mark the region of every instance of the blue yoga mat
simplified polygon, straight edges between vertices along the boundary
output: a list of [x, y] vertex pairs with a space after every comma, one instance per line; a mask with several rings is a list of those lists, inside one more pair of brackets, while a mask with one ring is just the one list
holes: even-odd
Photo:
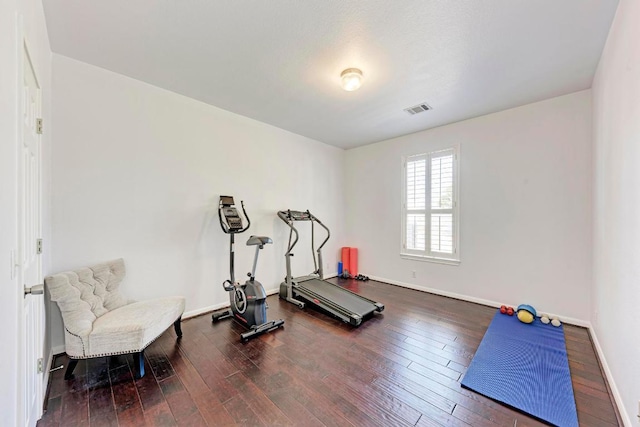
[[577, 414], [566, 350], [563, 326], [555, 327], [543, 324], [537, 317], [532, 324], [525, 324], [519, 321], [516, 316], [503, 315], [498, 311], [489, 326], [462, 381], [462, 386], [533, 416], [543, 421], [559, 426], [578, 426]]

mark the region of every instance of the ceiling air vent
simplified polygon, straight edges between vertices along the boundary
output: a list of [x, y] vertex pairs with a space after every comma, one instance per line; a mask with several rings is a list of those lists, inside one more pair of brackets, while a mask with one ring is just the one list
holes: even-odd
[[406, 108], [403, 110], [411, 115], [414, 115], [420, 113], [431, 110], [433, 108], [426, 103], [422, 103], [408, 108]]

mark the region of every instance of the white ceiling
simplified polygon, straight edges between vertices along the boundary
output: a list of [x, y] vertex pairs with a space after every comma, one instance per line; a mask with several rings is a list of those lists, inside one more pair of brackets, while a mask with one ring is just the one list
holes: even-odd
[[[107, 1], [43, 0], [53, 52], [111, 70], [313, 139], [344, 148], [355, 147], [524, 104], [589, 88], [616, 8], [618, 0], [484, 0], [480, 1], [388, 0], [247, 0], [243, 1], [111, 0]], [[360, 91], [346, 92], [339, 87], [341, 70], [351, 67], [361, 68], [366, 78]], [[430, 103], [434, 110], [410, 117], [403, 109], [422, 102]]]

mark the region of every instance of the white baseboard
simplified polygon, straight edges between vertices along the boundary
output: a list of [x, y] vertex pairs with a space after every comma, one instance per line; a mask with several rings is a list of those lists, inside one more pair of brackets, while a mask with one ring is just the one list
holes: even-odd
[[[223, 302], [225, 303], [221, 303], [185, 312], [182, 317], [184, 319], [195, 317], [203, 314], [222, 309], [227, 308], [230, 306], [228, 302]], [[267, 296], [275, 295], [279, 293], [279, 286], [271, 289], [265, 289]], [[323, 276], [327, 279], [337, 277], [337, 273], [335, 272], [328, 275]]]
[[[229, 303], [227, 300], [226, 302], [204, 307], [197, 309], [184, 312], [182, 318], [183, 320], [198, 316], [204, 314], [230, 307]], [[275, 288], [277, 289], [273, 289], [265, 290], [268, 296], [276, 294], [279, 292], [279, 288]]]
[[630, 427], [632, 426], [631, 419], [625, 408], [622, 397], [616, 385], [602, 349], [594, 329], [591, 324], [588, 329], [599, 359], [610, 389], [613, 396], [621, 418], [624, 425]]
[[224, 302], [226, 303], [221, 303], [209, 306], [204, 307], [197, 309], [183, 312], [182, 319], [184, 320], [204, 314], [222, 309], [229, 306], [229, 302]]
[[[461, 294], [441, 290], [403, 282], [369, 275], [370, 279], [398, 286], [420, 291], [456, 299], [475, 303], [498, 308], [502, 305], [516, 307], [520, 304], [493, 301]], [[589, 321], [565, 316], [553, 313], [547, 313], [551, 316], [557, 316], [562, 322], [587, 328], [591, 326]]]

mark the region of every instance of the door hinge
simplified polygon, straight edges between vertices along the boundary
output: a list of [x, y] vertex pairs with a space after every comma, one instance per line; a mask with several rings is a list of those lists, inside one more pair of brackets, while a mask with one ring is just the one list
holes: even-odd
[[42, 134], [43, 132], [43, 119], [41, 118], [37, 118], [36, 121], [36, 133], [38, 134]]
[[38, 373], [42, 373], [44, 368], [43, 367], [43, 358], [39, 358], [37, 361], [37, 371]]
[[42, 254], [43, 246], [43, 240], [40, 238], [38, 238], [36, 244], [36, 254]]

